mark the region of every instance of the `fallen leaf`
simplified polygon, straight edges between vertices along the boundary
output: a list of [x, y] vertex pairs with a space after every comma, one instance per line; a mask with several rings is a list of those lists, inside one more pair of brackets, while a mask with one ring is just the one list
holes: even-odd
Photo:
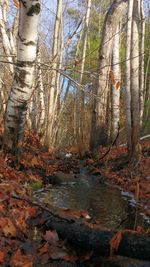
[[115, 251], [117, 251], [121, 240], [122, 238], [122, 232], [120, 231], [118, 232], [114, 235], [110, 241], [110, 257], [112, 257]]
[[4, 251], [0, 250], [0, 263], [3, 263], [4, 262], [4, 258], [6, 254]]
[[61, 218], [70, 219], [78, 219], [82, 217], [83, 218], [90, 219], [90, 217], [87, 211], [74, 210], [67, 208], [58, 208], [58, 212], [59, 216], [63, 217]]
[[59, 240], [59, 238], [57, 233], [54, 229], [54, 231], [46, 231], [46, 235], [45, 233], [44, 238], [49, 244], [53, 245], [57, 245], [56, 244]]
[[11, 258], [10, 264], [11, 266], [20, 267], [32, 267], [33, 265], [33, 256], [31, 255], [22, 255], [20, 250], [19, 248]]
[[16, 229], [14, 225], [9, 218], [5, 218], [1, 217], [0, 220], [0, 226], [5, 236], [11, 235], [11, 236], [15, 237], [16, 235]]

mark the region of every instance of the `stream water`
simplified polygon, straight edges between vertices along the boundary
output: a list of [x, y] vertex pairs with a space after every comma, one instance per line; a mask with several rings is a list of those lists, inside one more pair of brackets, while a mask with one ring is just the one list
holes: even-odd
[[[58, 207], [62, 207], [74, 209], [79, 210], [88, 210], [90, 217], [101, 220], [108, 228], [113, 229], [123, 220], [126, 219], [124, 223], [121, 226], [121, 228], [129, 228], [133, 229], [135, 222], [136, 212], [136, 208], [135, 201], [131, 197], [126, 194], [122, 194], [119, 189], [113, 187], [100, 182], [99, 177], [90, 175], [86, 173], [82, 174], [74, 181], [69, 181], [66, 183], [64, 183], [60, 186], [55, 186], [43, 192], [35, 194], [44, 202], [49, 203], [54, 206]], [[150, 227], [150, 221], [145, 219], [141, 214], [137, 213], [137, 224], [142, 226], [146, 228]]]

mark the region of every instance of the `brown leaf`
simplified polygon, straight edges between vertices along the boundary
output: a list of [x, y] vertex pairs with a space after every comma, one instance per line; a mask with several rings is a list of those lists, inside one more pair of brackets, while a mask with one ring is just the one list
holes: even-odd
[[7, 253], [2, 250], [0, 250], [0, 263], [3, 263], [4, 262], [4, 258], [6, 254]]
[[5, 236], [11, 235], [11, 236], [15, 237], [16, 235], [16, 229], [14, 225], [9, 218], [2, 218], [4, 217], [0, 218], [0, 226]]
[[0, 203], [0, 211], [3, 211], [5, 207], [4, 205]]
[[52, 245], [56, 245], [56, 244], [59, 240], [59, 238], [57, 233], [54, 229], [54, 231], [46, 231], [46, 233], [44, 237], [44, 238], [48, 243]]
[[39, 247], [39, 255], [48, 254], [51, 259], [63, 259], [63, 256], [64, 258], [67, 254], [67, 253], [64, 248], [59, 247], [57, 244], [54, 244], [50, 245], [47, 243], [45, 243], [44, 246], [43, 245], [40, 249]]
[[54, 246], [50, 245], [52, 246], [49, 246], [48, 254], [51, 259], [63, 259], [67, 254], [67, 253], [64, 249], [60, 247]]
[[58, 210], [59, 216], [63, 217], [61, 218], [70, 219], [78, 219], [82, 217], [88, 219], [91, 217], [89, 216], [87, 211], [71, 210], [73, 209], [65, 208], [59, 208]]
[[48, 242], [47, 244], [46, 242], [45, 244], [41, 246], [38, 250], [39, 250], [39, 255], [42, 255], [48, 252], [49, 246]]
[[10, 264], [11, 266], [20, 267], [32, 267], [33, 265], [33, 256], [31, 255], [22, 255], [20, 250], [19, 248], [11, 258]]
[[63, 260], [73, 263], [75, 263], [78, 259], [79, 258], [75, 255], [68, 253], [70, 254], [66, 254], [63, 258]]

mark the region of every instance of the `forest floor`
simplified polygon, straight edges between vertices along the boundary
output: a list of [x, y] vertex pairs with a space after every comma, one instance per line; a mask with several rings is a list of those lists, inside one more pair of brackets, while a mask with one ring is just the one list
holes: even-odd
[[[66, 161], [63, 154], [59, 152], [55, 154], [51, 152], [43, 152], [39, 147], [39, 140], [31, 135], [26, 137], [26, 142], [24, 147], [24, 151], [16, 165], [16, 159], [12, 155], [6, 154], [0, 149], [0, 266], [18, 266], [22, 267], [41, 266], [100, 266], [92, 263], [91, 259], [91, 253], [85, 253], [81, 254], [76, 252], [65, 244], [65, 242], [59, 239], [56, 231], [45, 230], [44, 226], [51, 214], [62, 219], [87, 221], [88, 216], [86, 211], [74, 211], [67, 209], [54, 209], [51, 205], [47, 206], [43, 206], [40, 202], [35, 202], [33, 195], [33, 190], [42, 188], [46, 188], [49, 184], [49, 178], [55, 173], [59, 171], [66, 173], [76, 172], [80, 164], [80, 159], [75, 148], [68, 150], [72, 153], [72, 157]], [[100, 148], [97, 159], [93, 159], [88, 151], [82, 161], [90, 173], [100, 175], [110, 184], [117, 186], [125, 191], [133, 193], [141, 210], [146, 216], [150, 217], [150, 141], [142, 141], [142, 154], [141, 159], [135, 169], [131, 168], [127, 161], [127, 154], [126, 147], [115, 147], [110, 150], [106, 157], [102, 156], [107, 152], [107, 148]], [[138, 227], [138, 231], [145, 232]], [[78, 261], [79, 265], [75, 265]]]

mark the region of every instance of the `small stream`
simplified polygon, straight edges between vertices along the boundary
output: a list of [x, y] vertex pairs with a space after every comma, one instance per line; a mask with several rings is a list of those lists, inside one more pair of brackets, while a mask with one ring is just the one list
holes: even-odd
[[[135, 206], [135, 201], [127, 194], [121, 193], [119, 189], [115, 188], [104, 183], [100, 182], [100, 177], [96, 176], [89, 175], [86, 171], [82, 169], [80, 174], [78, 178], [74, 181], [69, 181], [58, 186], [54, 186], [41, 193], [38, 192], [34, 194], [39, 198], [39, 195], [42, 202], [50, 203], [52, 205], [58, 207], [69, 208], [79, 210], [87, 210], [91, 218], [98, 219], [105, 225], [110, 229], [114, 229], [122, 220], [126, 219], [120, 228], [129, 228], [133, 229], [135, 221], [135, 215], [136, 211]], [[137, 224], [142, 226], [146, 228], [150, 227], [150, 221], [145, 219], [141, 214], [137, 214]]]

